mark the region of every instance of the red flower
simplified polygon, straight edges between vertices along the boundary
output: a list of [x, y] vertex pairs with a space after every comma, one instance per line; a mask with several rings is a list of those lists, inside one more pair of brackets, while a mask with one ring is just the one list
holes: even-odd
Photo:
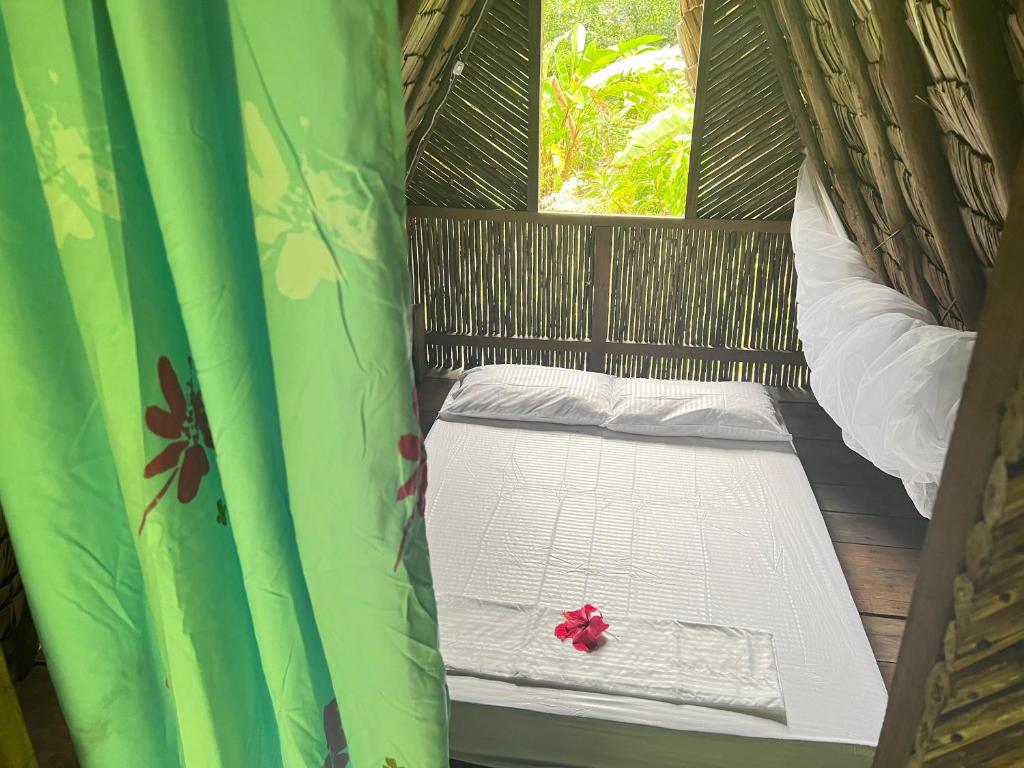
[[[403, 459], [416, 463], [416, 467], [407, 480], [397, 489], [396, 500], [401, 501], [415, 493], [416, 495], [414, 511], [406, 520], [403, 526], [402, 536], [395, 562], [394, 569], [398, 568], [410, 530], [417, 517], [421, 518], [425, 517], [425, 506], [427, 483], [427, 472], [425, 444], [420, 434], [407, 433], [401, 436], [398, 441], [398, 450]], [[419, 414], [417, 393], [414, 388], [412, 397], [414, 414], [417, 422], [419, 422]]]
[[188, 392], [187, 399], [170, 360], [162, 356], [158, 362], [158, 375], [167, 410], [157, 406], [149, 406], [145, 413], [145, 424], [153, 434], [172, 441], [145, 466], [144, 477], [150, 478], [174, 469], [165, 483], [144, 511], [139, 529], [141, 534], [149, 514], [161, 500], [177, 476], [177, 499], [183, 504], [191, 502], [197, 495], [202, 479], [211, 470], [207, 450], [213, 450], [213, 441], [201, 394], [192, 376], [187, 384]]
[[562, 612], [565, 621], [555, 626], [554, 633], [560, 640], [572, 639], [573, 647], [579, 651], [586, 652], [592, 651], [604, 641], [600, 636], [608, 629], [609, 624], [605, 622], [601, 613], [592, 604], [586, 604], [579, 610]]

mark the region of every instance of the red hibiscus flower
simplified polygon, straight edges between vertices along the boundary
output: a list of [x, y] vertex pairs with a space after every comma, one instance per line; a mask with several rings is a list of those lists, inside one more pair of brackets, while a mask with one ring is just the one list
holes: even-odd
[[210, 471], [210, 465], [207, 450], [213, 450], [213, 440], [201, 394], [192, 375], [187, 384], [187, 398], [169, 358], [161, 357], [158, 362], [158, 375], [163, 395], [167, 405], [166, 409], [155, 405], [148, 407], [145, 413], [145, 423], [150, 432], [171, 442], [147, 464], [144, 470], [144, 478], [150, 478], [174, 470], [144, 511], [139, 529], [140, 536], [149, 514], [160, 501], [177, 477], [177, 499], [183, 504], [188, 503], [196, 497], [203, 477]]
[[[398, 450], [403, 459], [417, 464], [410, 477], [397, 489], [396, 501], [402, 501], [411, 495], [416, 494], [414, 511], [408, 517], [403, 526], [402, 536], [394, 567], [396, 571], [403, 554], [408, 535], [417, 517], [421, 518], [425, 517], [425, 506], [427, 483], [427, 472], [425, 444], [420, 434], [407, 433], [401, 436], [398, 441]], [[412, 398], [414, 412], [417, 423], [419, 422], [418, 398], [414, 389]]]
[[583, 652], [588, 652], [593, 650], [603, 642], [601, 635], [608, 629], [609, 625], [595, 606], [586, 603], [581, 609], [563, 612], [564, 621], [554, 627], [554, 634], [561, 640], [571, 639], [576, 650]]

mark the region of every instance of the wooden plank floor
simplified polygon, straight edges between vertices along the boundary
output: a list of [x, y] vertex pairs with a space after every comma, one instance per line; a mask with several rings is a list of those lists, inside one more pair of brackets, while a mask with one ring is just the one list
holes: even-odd
[[[840, 431], [808, 391], [775, 390], [781, 414], [794, 437], [795, 448], [808, 476], [886, 685], [890, 684], [908, 610], [927, 522], [917, 513], [899, 481], [877, 469], [842, 443]], [[423, 432], [428, 431], [454, 381], [449, 378], [426, 377], [419, 387]]]
[[775, 393], [784, 419], [794, 437], [794, 443], [821, 510], [886, 685], [890, 685], [908, 611], [927, 523], [917, 512], [898, 480], [880, 471], [845, 445], [841, 439], [840, 431], [809, 392], [780, 390]]

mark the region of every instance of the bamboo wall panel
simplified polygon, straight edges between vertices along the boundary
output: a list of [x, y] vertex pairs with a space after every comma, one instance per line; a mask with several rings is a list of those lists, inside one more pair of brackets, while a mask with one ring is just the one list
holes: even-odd
[[[577, 340], [588, 340], [591, 316], [593, 271], [593, 227], [573, 224], [541, 225], [529, 222], [454, 219], [441, 217], [410, 219], [410, 250], [415, 302], [426, 307], [427, 333]], [[451, 348], [427, 344], [427, 365], [449, 369], [494, 362], [525, 362], [583, 368], [583, 354], [464, 347]]]
[[411, 146], [408, 152], [421, 154], [407, 181], [407, 197], [410, 204], [457, 208], [512, 209], [526, 210], [529, 202], [530, 114], [530, 93], [528, 0], [499, 0], [490, 4], [481, 21], [461, 74], [455, 77], [445, 102], [431, 118], [433, 127], [426, 135], [422, 146]]
[[[776, 386], [805, 386], [809, 373], [800, 360], [795, 317], [795, 275], [789, 235], [778, 231], [725, 231], [718, 229], [674, 226], [672, 221], [637, 225], [558, 221], [557, 215], [511, 214], [501, 218], [469, 218], [464, 211], [457, 216], [412, 216], [409, 225], [414, 302], [426, 307], [427, 365], [449, 369], [495, 362], [537, 363], [577, 368], [588, 368], [588, 345], [600, 356], [597, 342], [642, 344], [692, 348], [681, 354], [632, 354], [632, 349], [607, 352], [597, 369], [617, 375], [710, 380], [750, 380]], [[595, 297], [599, 232], [611, 240], [607, 295]], [[516, 348], [499, 343], [502, 339], [575, 341], [561, 349]], [[775, 360], [743, 360], [706, 354], [708, 350], [784, 353]], [[608, 329], [604, 339], [594, 338], [595, 300], [604, 303]], [[488, 337], [489, 344], [442, 345], [441, 336]]]
[[[780, 233], [673, 230], [642, 227], [615, 227], [612, 231], [612, 261], [608, 340], [613, 341], [734, 349], [796, 351], [801, 348], [796, 330], [795, 299], [796, 278], [789, 236]], [[772, 370], [773, 365], [725, 361], [663, 360], [630, 356], [608, 368], [619, 375], [651, 375], [698, 379], [756, 380], [784, 387], [788, 373]]]
[[797, 172], [802, 160], [802, 145], [771, 59], [762, 22], [755, 3], [745, 0], [714, 0], [705, 3], [702, 53], [698, 74], [698, 85], [700, 120], [696, 120], [691, 155], [691, 181], [688, 215], [700, 218], [744, 219], [790, 219]]

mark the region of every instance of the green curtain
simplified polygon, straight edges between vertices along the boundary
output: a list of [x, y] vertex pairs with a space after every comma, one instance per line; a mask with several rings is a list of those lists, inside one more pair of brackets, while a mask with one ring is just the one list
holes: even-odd
[[447, 765], [447, 704], [420, 504], [426, 481], [410, 363], [403, 181], [405, 138], [396, 0], [0, 0], [0, 494], [58, 693], [84, 766], [300, 766], [422, 768]]

